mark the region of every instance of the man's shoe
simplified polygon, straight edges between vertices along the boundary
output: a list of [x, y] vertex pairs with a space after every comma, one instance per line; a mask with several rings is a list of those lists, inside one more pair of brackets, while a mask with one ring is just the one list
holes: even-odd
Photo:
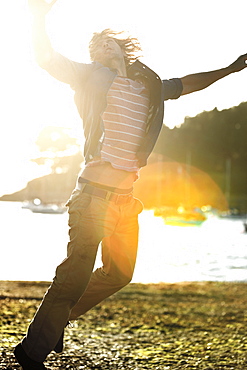
[[14, 351], [14, 354], [17, 360], [24, 370], [47, 370], [47, 368], [41, 363], [33, 360], [27, 355], [23, 349], [21, 344], [18, 344]]

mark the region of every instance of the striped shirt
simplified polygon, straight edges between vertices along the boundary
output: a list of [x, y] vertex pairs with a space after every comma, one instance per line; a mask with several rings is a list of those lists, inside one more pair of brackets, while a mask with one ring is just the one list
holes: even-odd
[[101, 152], [101, 160], [108, 162], [115, 168], [130, 171], [138, 171], [139, 167], [138, 160], [136, 156], [137, 151], [140, 145], [141, 141], [145, 134], [147, 120], [149, 108], [149, 95], [148, 90], [142, 83], [123, 77], [117, 76], [113, 82], [107, 96], [107, 106], [105, 111], [102, 116], [104, 127], [104, 137]]

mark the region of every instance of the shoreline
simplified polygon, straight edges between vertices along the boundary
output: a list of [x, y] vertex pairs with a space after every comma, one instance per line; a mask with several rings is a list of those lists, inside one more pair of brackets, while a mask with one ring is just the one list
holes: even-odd
[[[37, 281], [15, 280], [0, 280], [0, 299], [10, 298], [34, 298], [41, 299], [46, 290], [52, 282], [50, 281]], [[186, 290], [203, 288], [208, 289], [219, 286], [223, 287], [237, 285], [237, 286], [242, 285], [247, 287], [247, 281], [203, 281], [191, 281], [171, 282], [149, 283], [130, 283], [124, 288], [118, 292], [113, 295], [121, 294], [121, 292], [130, 290], [141, 289], [148, 290], [146, 289], [153, 290], [170, 289], [172, 290], [180, 288]]]
[[[239, 281], [233, 281], [229, 282], [221, 281], [182, 281], [184, 282], [167, 283], [163, 282], [157, 283], [130, 283], [125, 287], [107, 299], [112, 299], [112, 297], [124, 295], [134, 291], [139, 292], [144, 291], [151, 294], [161, 291], [169, 291], [173, 292], [177, 291], [189, 294], [193, 291], [201, 294], [209, 292], [217, 294], [219, 291], [223, 291], [227, 295], [235, 287], [240, 289], [245, 287], [247, 292], [247, 282]], [[41, 300], [47, 289], [48, 289], [52, 281], [24, 281], [0, 280], [0, 300], [7, 299], [34, 299]]]

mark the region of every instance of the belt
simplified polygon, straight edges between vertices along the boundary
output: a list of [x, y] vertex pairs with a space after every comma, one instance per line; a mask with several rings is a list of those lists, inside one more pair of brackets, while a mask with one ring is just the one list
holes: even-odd
[[106, 200], [114, 202], [114, 203], [119, 205], [124, 204], [130, 202], [132, 198], [133, 200], [133, 196], [132, 192], [130, 193], [124, 194], [116, 193], [100, 188], [98, 188], [89, 184], [85, 183], [82, 184], [81, 183], [79, 189], [80, 187], [81, 192], [84, 192]]

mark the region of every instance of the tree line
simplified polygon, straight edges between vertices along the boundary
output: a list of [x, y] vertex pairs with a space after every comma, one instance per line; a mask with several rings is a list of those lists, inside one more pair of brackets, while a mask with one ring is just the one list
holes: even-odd
[[247, 102], [243, 102], [238, 106], [220, 111], [216, 108], [211, 111], [205, 111], [194, 117], [186, 117], [182, 125], [171, 130], [164, 125], [154, 150], [154, 152], [162, 155], [168, 161], [175, 161], [196, 167], [205, 172], [217, 183], [227, 197], [230, 208], [247, 209]]

